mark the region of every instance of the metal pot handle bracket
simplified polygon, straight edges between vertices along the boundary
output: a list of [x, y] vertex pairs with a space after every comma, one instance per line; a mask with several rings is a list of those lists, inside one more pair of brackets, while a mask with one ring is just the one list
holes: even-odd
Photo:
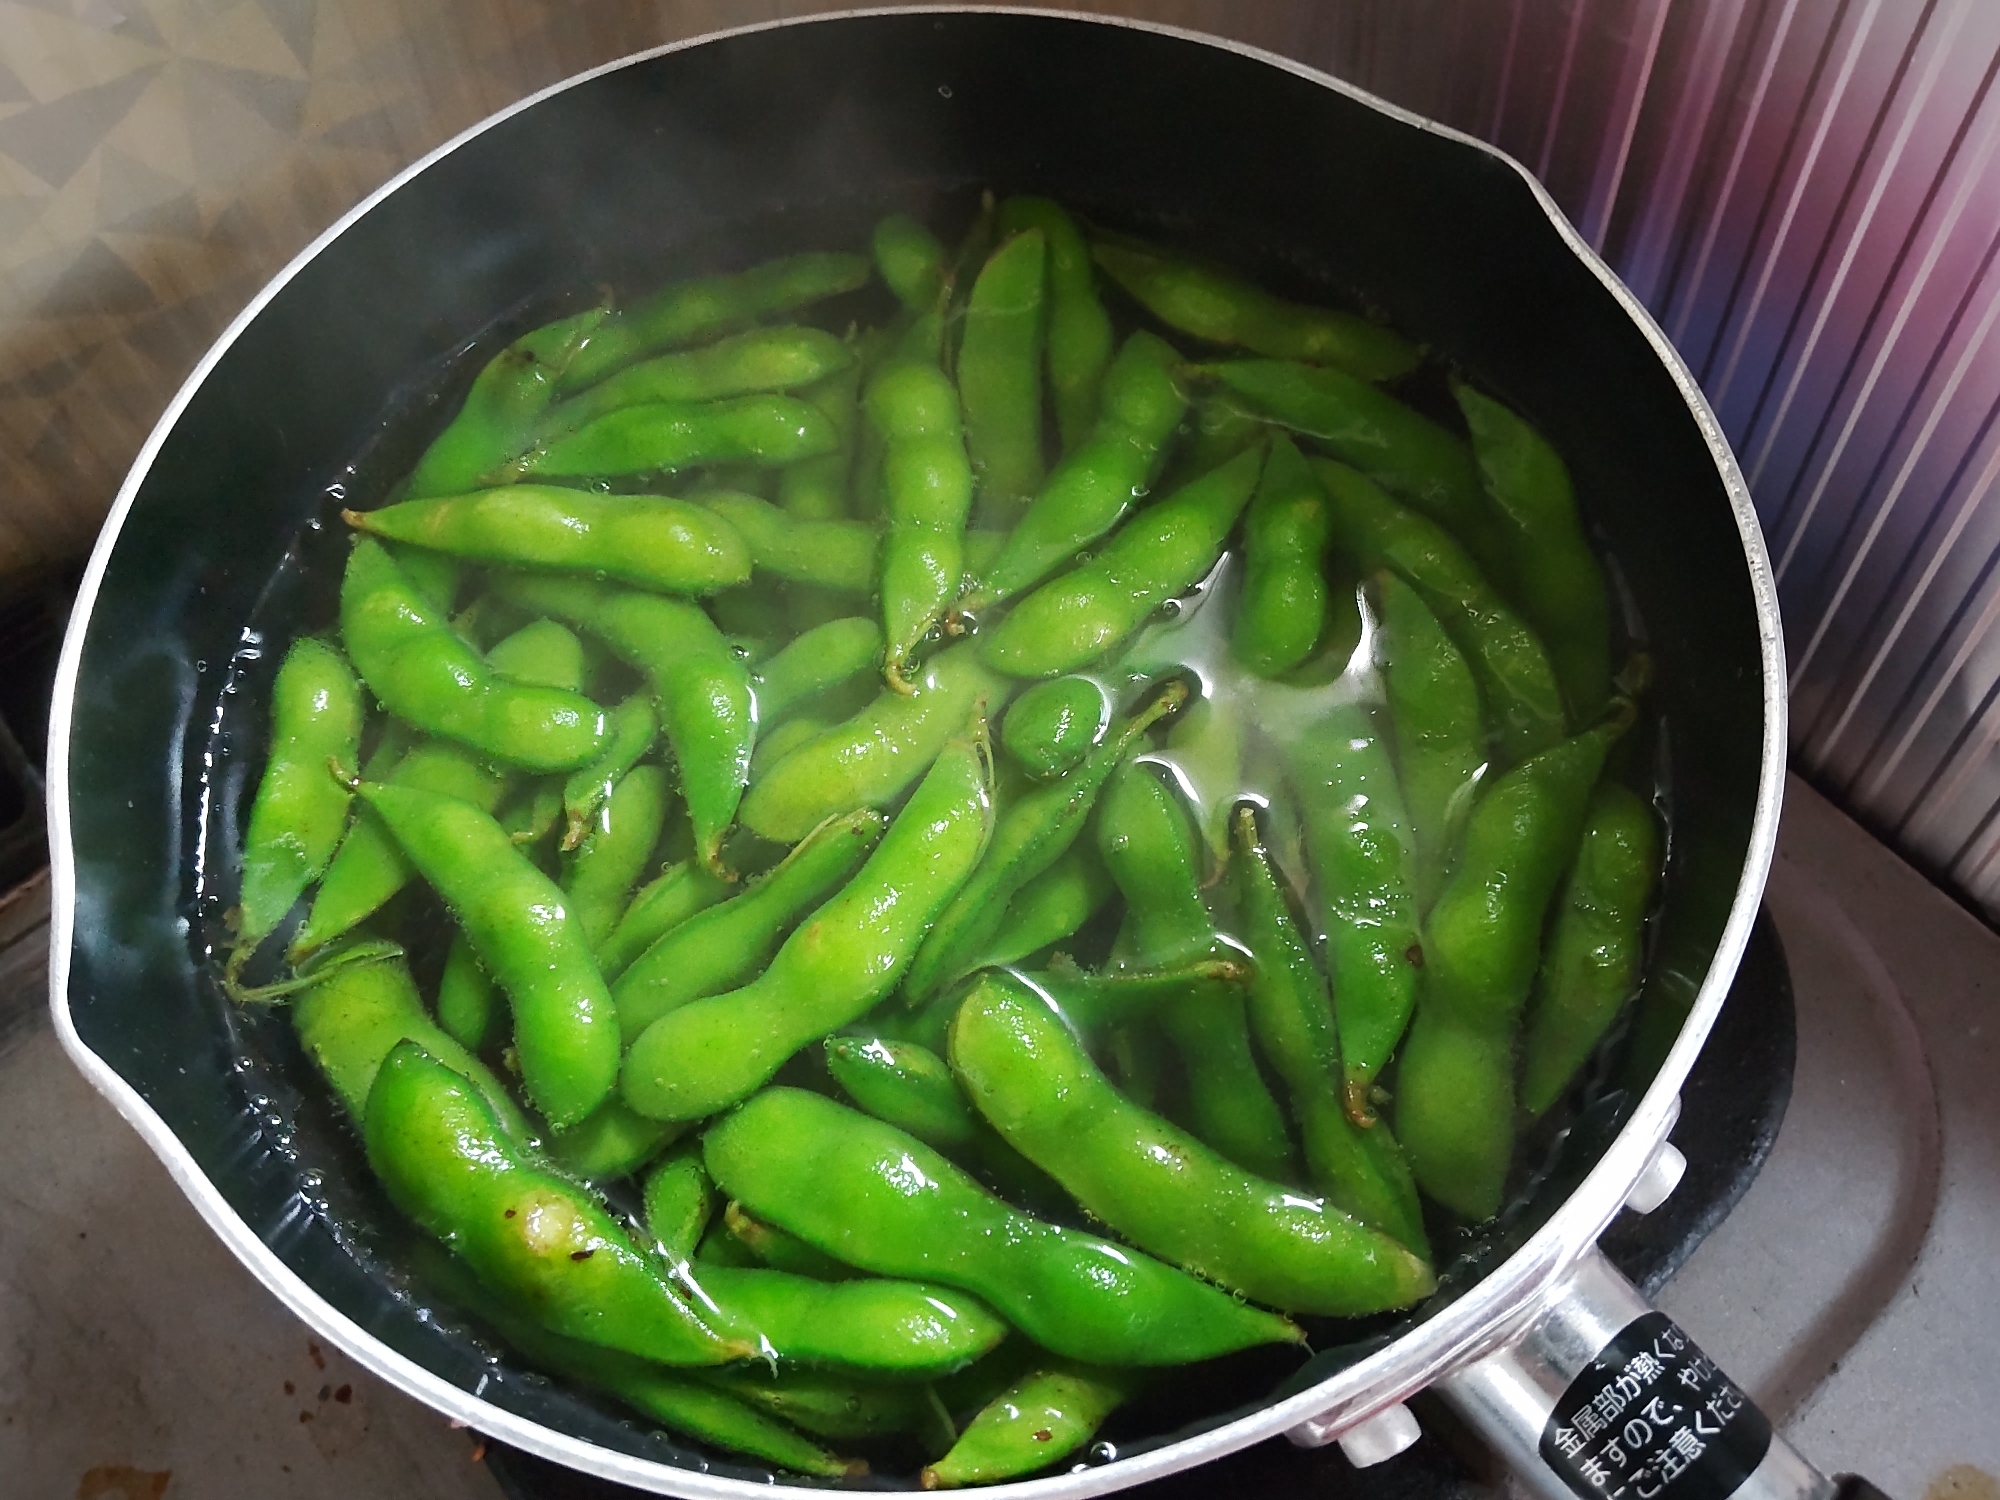
[[[1824, 1476], [1773, 1430], [1771, 1422], [1671, 1319], [1656, 1310], [1594, 1246], [1573, 1264], [1505, 1342], [1437, 1382], [1434, 1390], [1508, 1466], [1523, 1488], [1541, 1500], [1851, 1500], [1887, 1500], [1880, 1490], [1856, 1475]], [[1304, 1447], [1336, 1441], [1357, 1468], [1383, 1462], [1416, 1442], [1420, 1428], [1408, 1408], [1398, 1403], [1339, 1433], [1309, 1421], [1287, 1434]], [[1685, 1171], [1685, 1157], [1663, 1138], [1623, 1206], [1647, 1214], [1667, 1199]]]

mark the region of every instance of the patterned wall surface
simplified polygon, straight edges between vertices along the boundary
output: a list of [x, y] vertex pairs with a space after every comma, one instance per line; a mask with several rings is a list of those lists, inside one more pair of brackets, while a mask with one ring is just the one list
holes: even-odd
[[[1993, 915], [2000, 904], [2000, 347], [1990, 336], [2000, 313], [2000, 4], [1975, 0], [1263, 0], [1134, 0], [1090, 7], [1209, 30], [1293, 55], [1502, 145], [1532, 167], [1665, 324], [1702, 379], [1743, 459], [1779, 565], [1794, 676], [1795, 757], [1830, 793]], [[157, 412], [212, 338], [269, 274], [353, 201], [444, 138], [533, 89], [629, 51], [723, 26], [836, 7], [735, 0], [573, 0], [0, 0], [0, 574], [82, 551]]]

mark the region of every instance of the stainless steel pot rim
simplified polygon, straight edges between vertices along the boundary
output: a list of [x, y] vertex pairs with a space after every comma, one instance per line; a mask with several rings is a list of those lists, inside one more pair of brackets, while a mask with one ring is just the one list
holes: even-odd
[[1775, 847], [1787, 743], [1786, 671], [1774, 579], [1760, 526], [1739, 467], [1696, 380], [1648, 312], [1579, 234], [1531, 172], [1502, 151], [1291, 59], [1227, 39], [1148, 21], [1034, 7], [923, 4], [830, 12], [713, 32], [628, 55], [552, 85], [479, 122], [397, 174], [317, 237], [256, 295], [201, 360], [162, 414], [120, 489], [85, 569], [59, 660], [48, 740], [47, 797], [53, 897], [50, 954], [51, 1008], [60, 1043], [82, 1073], [144, 1139], [211, 1229], [264, 1286], [310, 1327], [374, 1374], [455, 1420], [539, 1456], [636, 1488], [698, 1500], [742, 1500], [751, 1494], [797, 1500], [824, 1494], [824, 1488], [744, 1482], [630, 1456], [577, 1439], [497, 1407], [387, 1347], [328, 1303], [249, 1229], [170, 1128], [120, 1074], [81, 1040], [69, 1008], [68, 983], [77, 886], [69, 812], [69, 768], [72, 708], [90, 615], [121, 528], [164, 441], [203, 382], [250, 323], [294, 276], [375, 206], [463, 144], [543, 100], [608, 73], [723, 38], [800, 25], [904, 14], [1014, 14], [1121, 27], [1211, 46], [1276, 67], [1503, 162], [1525, 182], [1559, 236], [1610, 292], [1654, 348], [1700, 428], [1725, 486], [1749, 569], [1759, 628], [1765, 733], [1749, 849], [1721, 940], [1674, 1047], [1627, 1123], [1576, 1191], [1528, 1241], [1460, 1298], [1404, 1337], [1305, 1391], [1214, 1429], [1115, 1462], [991, 1488], [1011, 1500], [1082, 1500], [1215, 1459], [1317, 1418], [1326, 1430], [1352, 1426], [1514, 1337], [1559, 1290], [1564, 1274], [1610, 1224], [1672, 1124], [1680, 1088], [1722, 1005], [1750, 934]]

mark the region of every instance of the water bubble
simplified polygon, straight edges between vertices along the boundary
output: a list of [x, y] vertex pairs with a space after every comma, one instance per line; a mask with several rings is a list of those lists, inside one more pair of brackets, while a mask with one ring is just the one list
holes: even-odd
[[1118, 1452], [1114, 1444], [1106, 1441], [1099, 1441], [1092, 1444], [1088, 1451], [1091, 1460], [1098, 1463], [1107, 1463], [1117, 1460]]
[[953, 97], [953, 90], [949, 84], [939, 84], [938, 91], [940, 97], [948, 100]]
[[195, 668], [198, 673], [205, 673], [208, 665], [205, 659], [197, 659], [195, 663]]
[[325, 492], [328, 497], [337, 500], [344, 501], [347, 497], [346, 485], [339, 483], [334, 483], [326, 487]]

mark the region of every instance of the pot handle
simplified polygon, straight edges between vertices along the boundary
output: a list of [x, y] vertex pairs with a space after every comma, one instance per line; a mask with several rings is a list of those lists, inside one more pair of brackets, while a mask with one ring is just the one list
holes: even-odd
[[1438, 1382], [1434, 1389], [1506, 1463], [1526, 1490], [1545, 1500], [1826, 1500], [1886, 1500], [1878, 1489], [1856, 1476], [1825, 1477], [1774, 1431], [1771, 1423], [1672, 1320], [1653, 1308], [1599, 1250], [1594, 1249], [1577, 1263], [1540, 1314], [1512, 1342]]

